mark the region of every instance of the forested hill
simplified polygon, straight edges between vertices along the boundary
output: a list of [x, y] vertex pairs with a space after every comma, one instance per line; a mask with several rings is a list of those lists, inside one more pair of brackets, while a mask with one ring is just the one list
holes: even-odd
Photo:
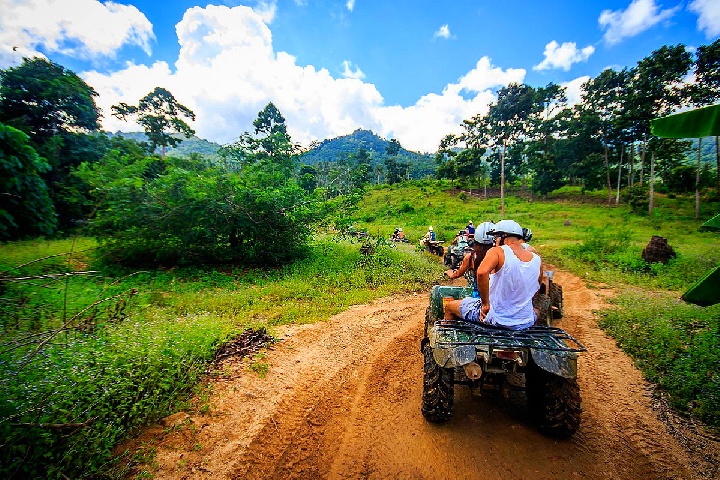
[[[350, 156], [356, 155], [361, 148], [365, 149], [369, 155], [372, 166], [384, 165], [387, 158], [386, 148], [390, 142], [367, 130], [358, 129], [351, 134], [323, 141], [317, 146], [301, 155], [300, 162], [305, 164], [314, 165], [321, 163], [332, 163], [345, 160]], [[414, 152], [401, 148], [396, 158], [401, 162], [408, 164], [411, 178], [421, 178], [427, 175], [434, 175], [436, 167], [433, 155]], [[210, 158], [216, 157], [221, 145], [198, 137], [194, 136], [189, 139], [181, 137], [183, 141], [177, 147], [168, 149], [166, 153], [175, 156], [188, 156], [192, 153], [198, 153]], [[112, 137], [118, 135], [141, 142], [148, 140], [144, 132], [116, 132], [107, 134]]]
[[[181, 135], [176, 135], [183, 140], [177, 147], [167, 149], [165, 153], [175, 156], [188, 156], [193, 153], [197, 153], [210, 158], [218, 157], [217, 153], [222, 145], [194, 136], [188, 139]], [[109, 137], [121, 135], [125, 138], [134, 140], [138, 142], [146, 142], [147, 138], [144, 132], [117, 132], [108, 134]]]
[[[390, 142], [367, 130], [357, 129], [353, 133], [320, 142], [318, 146], [301, 155], [301, 162], [306, 164], [313, 165], [324, 162], [337, 162], [357, 153], [361, 148], [366, 150], [370, 156], [372, 165], [383, 165], [388, 157], [386, 149]], [[434, 175], [436, 167], [433, 155], [419, 153], [400, 148], [398, 155], [398, 160], [410, 165], [410, 174], [412, 178], [421, 178], [427, 175]]]

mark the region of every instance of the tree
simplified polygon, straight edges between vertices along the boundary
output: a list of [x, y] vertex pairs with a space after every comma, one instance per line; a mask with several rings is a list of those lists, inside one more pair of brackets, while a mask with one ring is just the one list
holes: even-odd
[[41, 174], [50, 169], [48, 163], [30, 146], [28, 135], [12, 127], [0, 124], [0, 239], [9, 240], [38, 235], [51, 235], [57, 227], [57, 222], [54, 209]]
[[[691, 92], [692, 103], [698, 106], [708, 105], [714, 103], [720, 99], [720, 38], [709, 45], [699, 46], [696, 53], [695, 68], [696, 81]], [[717, 136], [715, 138], [716, 153], [717, 183], [717, 189], [720, 193], [720, 142]]]
[[609, 156], [610, 152], [610, 144], [616, 141], [617, 137], [616, 126], [623, 110], [623, 88], [628, 80], [628, 72], [624, 70], [619, 72], [611, 69], [606, 69], [597, 76], [582, 85], [582, 104], [581, 108], [582, 120], [589, 125], [594, 125], [593, 133], [603, 146], [603, 161], [606, 177], [606, 184], [608, 192], [608, 206], [612, 200], [612, 187]]
[[[100, 239], [103, 257], [116, 262], [135, 266], [154, 265], [225, 263], [271, 266], [281, 265], [302, 255], [312, 234], [312, 225], [322, 217], [322, 202], [303, 189], [295, 175], [296, 156], [282, 116], [270, 107], [259, 113], [255, 132], [242, 133], [239, 141], [223, 147], [224, 163], [214, 164], [196, 162], [170, 157], [162, 162], [153, 156], [140, 158], [113, 152], [96, 165], [84, 165], [80, 173], [91, 184], [98, 201], [98, 212], [91, 226], [93, 233]], [[156, 169], [156, 162], [161, 163], [163, 169]]]
[[167, 147], [175, 147], [183, 140], [172, 135], [181, 134], [189, 139], [195, 132], [181, 117], [195, 121], [195, 115], [193, 111], [178, 102], [172, 94], [164, 88], [157, 87], [139, 101], [138, 107], [122, 103], [112, 106], [112, 115], [125, 122], [130, 116], [136, 116], [138, 122], [143, 128], [153, 148], [161, 147], [161, 158], [165, 159], [165, 151]]
[[[638, 62], [632, 82], [634, 96], [632, 115], [637, 133], [641, 136], [643, 144], [641, 160], [641, 175], [640, 180], [641, 186], [643, 181], [647, 141], [650, 134], [650, 120], [670, 114], [684, 103], [687, 93], [683, 80], [693, 63], [692, 57], [683, 44], [672, 46], [664, 46]], [[651, 178], [649, 209], [651, 214], [653, 206], [652, 196], [655, 178]], [[651, 151], [651, 159], [654, 160], [654, 156]], [[653, 164], [650, 170], [654, 170]]]
[[59, 227], [71, 227], [74, 221], [81, 219], [76, 205], [85, 203], [87, 199], [68, 185], [71, 170], [85, 159], [74, 155], [86, 141], [87, 134], [98, 131], [100, 114], [95, 102], [96, 92], [74, 73], [55, 63], [39, 58], [24, 58], [22, 65], [0, 71], [0, 121], [21, 131], [28, 135], [30, 145], [50, 166], [39, 173], [46, 186], [58, 217]]
[[387, 174], [387, 183], [391, 185], [400, 182], [402, 179], [403, 171], [403, 167], [407, 168], [407, 165], [398, 161], [398, 155], [401, 149], [401, 145], [397, 139], [391, 139], [386, 148], [386, 153], [388, 156], [385, 161], [385, 163]]
[[519, 141], [526, 132], [528, 127], [527, 119], [538, 109], [535, 99], [535, 92], [533, 88], [524, 84], [511, 84], [499, 90], [497, 100], [491, 107], [487, 116], [487, 120], [491, 134], [502, 147], [500, 158], [501, 207], [502, 215], [505, 216], [505, 158], [508, 147]]
[[39, 58], [24, 58], [22, 65], [0, 71], [0, 121], [26, 133], [30, 137], [31, 143], [42, 156], [52, 160], [58, 146], [56, 136], [73, 132], [88, 132], [98, 130], [100, 114], [95, 104], [96, 91], [74, 73], [55, 63]]

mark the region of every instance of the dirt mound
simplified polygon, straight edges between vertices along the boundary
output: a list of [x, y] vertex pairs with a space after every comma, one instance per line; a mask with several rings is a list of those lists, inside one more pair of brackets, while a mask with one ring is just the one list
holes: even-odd
[[[351, 308], [324, 323], [286, 327], [279, 333], [280, 341], [265, 353], [270, 372], [263, 378], [247, 369], [249, 359], [224, 362], [223, 375], [214, 382], [207, 413], [176, 413], [123, 448], [156, 448], [155, 466], [148, 468], [154, 478], [183, 479], [239, 478], [248, 479], [360, 479], [533, 478], [671, 479], [717, 478], [718, 443], [693, 431], [663, 408], [629, 358], [598, 328], [592, 311], [602, 307], [609, 290], [587, 288], [582, 280], [556, 269], [555, 281], [563, 286], [565, 311], [559, 324], [589, 348], [579, 359], [579, 378], [584, 409], [580, 430], [569, 441], [544, 437], [529, 425], [524, 409], [509, 405], [492, 395], [475, 398], [464, 388], [456, 387], [455, 417], [443, 426], [427, 423], [419, 412], [422, 393], [422, 356], [419, 349], [427, 294], [398, 296]], [[703, 450], [695, 449], [699, 439], [703, 440]]]

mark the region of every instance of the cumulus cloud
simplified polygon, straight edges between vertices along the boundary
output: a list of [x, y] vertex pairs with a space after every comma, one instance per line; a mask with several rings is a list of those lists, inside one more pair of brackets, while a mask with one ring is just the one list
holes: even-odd
[[[94, 70], [77, 73], [99, 93], [97, 103], [103, 114], [103, 128], [108, 131], [141, 131], [138, 125], [118, 120], [110, 115], [111, 107], [121, 102], [133, 104], [159, 86], [168, 89], [177, 100], [196, 112], [196, 121], [190, 123], [199, 136], [222, 144], [236, 140], [243, 132], [252, 130], [252, 122], [268, 102], [273, 102], [287, 119], [288, 129], [294, 141], [307, 146], [312, 141], [348, 134], [358, 128], [369, 129], [384, 137], [398, 139], [405, 148], [425, 152], [435, 152], [441, 139], [446, 134], [459, 132], [462, 120], [487, 112], [497, 89], [511, 82], [523, 82], [526, 70], [498, 68], [488, 57], [481, 58], [474, 68], [439, 92], [426, 95], [410, 106], [387, 105], [374, 84], [363, 81], [364, 73], [349, 61], [344, 62], [338, 75], [333, 76], [327, 69], [298, 64], [294, 56], [286, 52], [274, 50], [267, 6], [275, 4], [266, 2], [256, 8], [219, 6], [195, 7], [188, 9], [176, 27], [180, 47], [177, 60], [171, 65], [164, 61], [145, 64], [128, 62], [124, 68], [109, 73]], [[64, 21], [67, 17], [54, 10], [55, 23], [47, 21], [44, 29], [28, 30], [31, 40], [38, 45], [66, 45], [62, 39], [69, 35], [76, 39], [89, 39], [83, 45], [90, 51], [112, 53], [112, 44], [101, 39], [89, 40], [94, 27], [83, 23], [87, 31], [81, 31], [79, 26], [69, 27]], [[118, 15], [112, 19], [125, 19], [124, 38], [144, 46], [151, 38], [152, 28], [134, 8], [83, 0], [68, 0], [67, 6], [78, 3]], [[11, 16], [3, 13], [1, 26], [16, 25], [15, 32], [33, 23], [21, 7], [31, 1], [12, 3]], [[2, 7], [9, 6], [8, 0], [0, 0]], [[33, 45], [29, 39], [25, 45]]]
[[135, 7], [110, 1], [103, 3], [96, 0], [0, 0], [0, 67], [4, 68], [14, 63], [18, 63], [22, 56], [37, 56], [44, 57], [38, 50], [89, 59], [104, 57], [113, 57], [120, 48], [126, 45], [135, 45], [141, 47], [149, 56], [151, 52], [151, 43], [155, 38], [150, 21]]
[[[277, 4], [276, 0], [258, 0], [254, 9], [254, 10], [263, 20], [266, 24], [270, 24], [274, 19], [276, 12], [277, 8]], [[299, 3], [295, 2], [301, 7], [304, 3]]]
[[451, 38], [451, 34], [450, 32], [449, 25], [448, 24], [444, 24], [433, 34], [433, 38], [440, 38], [447, 39]]
[[720, 3], [716, 0], [694, 0], [689, 4], [688, 9], [698, 14], [697, 26], [700, 31], [703, 31], [708, 39], [713, 38], [720, 35]]
[[647, 30], [657, 24], [673, 16], [680, 8], [679, 6], [671, 9], [661, 10], [654, 0], [633, 0], [626, 10], [619, 10], [615, 11], [607, 10], [602, 11], [598, 20], [600, 27], [606, 30], [604, 37], [605, 41], [610, 45], [620, 43], [623, 39], [637, 35]]
[[361, 79], [365, 78], [365, 74], [361, 71], [359, 67], [355, 67], [354, 72], [351, 67], [353, 66], [351, 62], [346, 60], [347, 61], [343, 61], [343, 71], [342, 75], [344, 78], [348, 78]]
[[562, 83], [559, 85], [566, 88], [567, 105], [572, 106], [581, 103], [582, 99], [581, 97], [582, 91], [581, 86], [589, 80], [590, 80], [590, 76], [582, 76], [568, 82]]
[[587, 46], [579, 51], [575, 42], [564, 42], [561, 46], [557, 42], [553, 40], [545, 46], [544, 59], [540, 64], [534, 66], [533, 69], [538, 71], [559, 68], [561, 68], [567, 72], [574, 63], [585, 61], [594, 53], [595, 49], [593, 46]]
[[354, 10], [355, 0], [347, 0], [346, 5], [347, 9], [351, 12]]

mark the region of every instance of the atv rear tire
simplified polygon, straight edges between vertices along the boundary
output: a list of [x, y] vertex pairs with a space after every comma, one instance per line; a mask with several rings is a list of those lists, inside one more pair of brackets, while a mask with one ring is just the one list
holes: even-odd
[[526, 375], [526, 391], [529, 409], [531, 417], [541, 432], [555, 437], [568, 437], [575, 433], [580, 426], [581, 400], [579, 387], [576, 378], [570, 379], [549, 373], [538, 366], [535, 362], [531, 361], [528, 365]]
[[423, 339], [422, 349], [424, 360], [424, 371], [422, 405], [421, 410], [424, 417], [429, 421], [438, 423], [447, 421], [453, 416], [454, 410], [454, 388], [453, 384], [454, 370], [440, 367], [435, 361], [433, 357], [433, 351], [428, 339]]
[[551, 326], [552, 320], [552, 311], [551, 300], [549, 296], [542, 293], [536, 293], [532, 300], [533, 308], [537, 310], [538, 316], [535, 325], [542, 325]]
[[552, 304], [552, 318], [557, 319], [562, 318], [563, 314], [563, 305], [562, 286], [554, 283], [552, 283], [550, 289], [550, 296]]
[[443, 247], [441, 246], [436, 246], [434, 250], [434, 253], [439, 256], [442, 258], [445, 252]]

